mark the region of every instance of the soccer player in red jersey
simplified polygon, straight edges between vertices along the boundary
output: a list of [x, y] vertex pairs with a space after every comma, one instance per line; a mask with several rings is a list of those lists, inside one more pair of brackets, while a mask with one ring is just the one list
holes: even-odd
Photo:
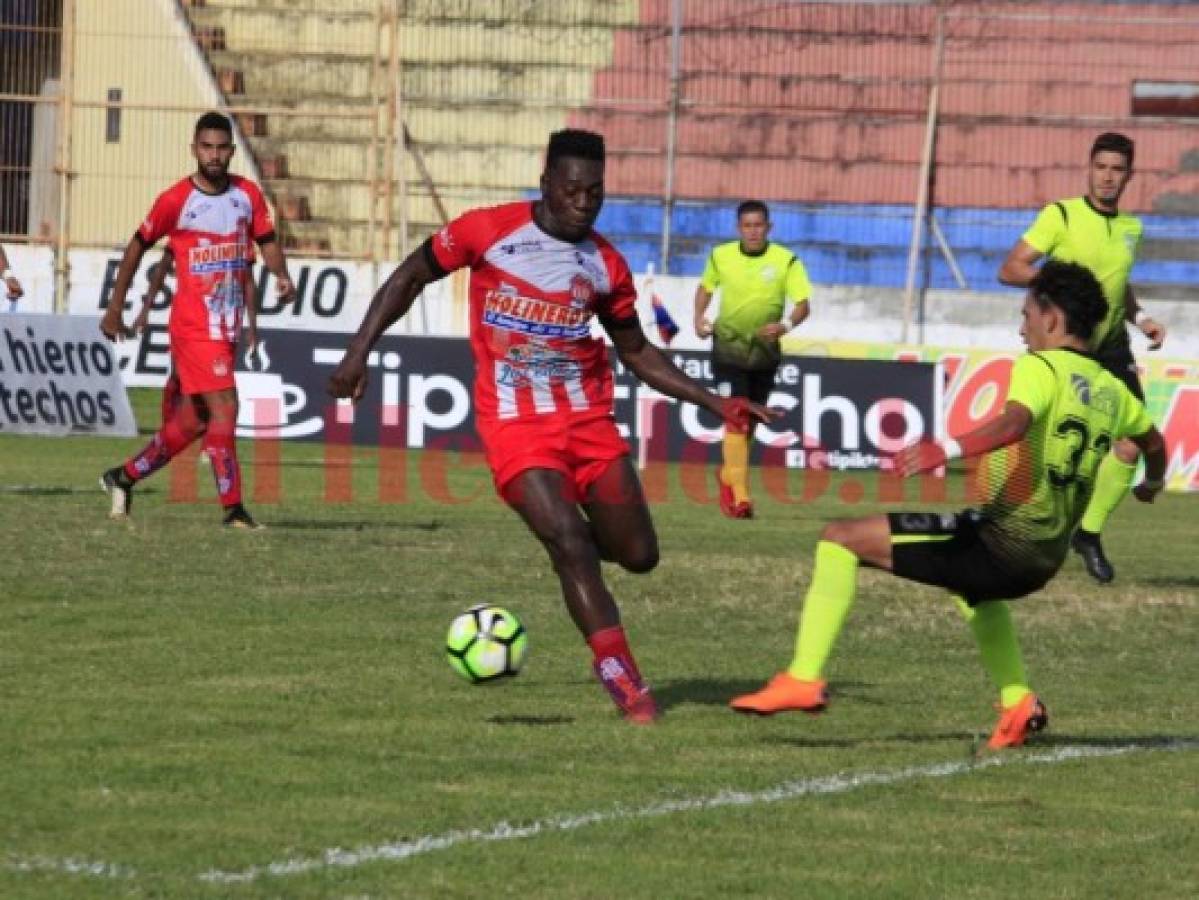
[[191, 147], [198, 170], [162, 192], [126, 248], [100, 329], [110, 340], [120, 340], [132, 333], [123, 320], [127, 292], [145, 251], [164, 236], [176, 264], [177, 286], [168, 327], [172, 365], [185, 400], [141, 452], [101, 475], [101, 484], [112, 497], [112, 518], [128, 516], [134, 484], [159, 469], [203, 433], [204, 450], [212, 463], [225, 525], [244, 528], [259, 527], [242, 505], [240, 469], [236, 455], [235, 436], [238, 403], [234, 371], [234, 355], [247, 295], [246, 269], [251, 258], [251, 240], [260, 246], [266, 266], [275, 275], [280, 296], [287, 303], [295, 294], [261, 189], [251, 181], [227, 172], [234, 150], [231, 123], [226, 116], [211, 111], [198, 118]]
[[547, 550], [558, 575], [567, 610], [593, 650], [593, 670], [629, 722], [648, 723], [657, 717], [657, 707], [629, 648], [616, 603], [602, 580], [600, 560], [614, 561], [630, 572], [647, 573], [659, 562], [657, 539], [641, 486], [613, 417], [613, 375], [604, 341], [591, 337], [591, 320], [595, 316], [610, 337], [623, 364], [653, 389], [720, 414], [728, 427], [747, 430], [751, 420], [770, 421], [777, 415], [743, 398], [722, 399], [682, 373], [644, 335], [634, 307], [636, 294], [628, 264], [612, 245], [592, 229], [604, 198], [604, 143], [599, 134], [567, 128], [550, 136], [541, 183], [541, 199], [467, 211], [410, 255], [379, 290], [328, 387], [333, 396], [359, 400], [365, 391], [367, 353], [384, 331], [405, 314], [425, 286], [459, 268], [470, 267], [470, 341], [476, 366], [474, 397], [477, 426], [499, 495], [517, 512]]

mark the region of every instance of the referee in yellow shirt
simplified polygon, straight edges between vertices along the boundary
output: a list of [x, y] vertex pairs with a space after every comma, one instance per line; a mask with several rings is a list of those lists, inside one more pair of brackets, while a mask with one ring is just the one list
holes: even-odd
[[[1012, 248], [998, 272], [1001, 283], [1024, 288], [1031, 282], [1043, 257], [1081, 264], [1092, 272], [1099, 282], [1108, 307], [1090, 342], [1090, 349], [1105, 369], [1124, 383], [1139, 401], [1145, 400], [1131, 350], [1127, 325], [1134, 324], [1150, 341], [1149, 350], [1160, 348], [1168, 330], [1141, 307], [1128, 280], [1143, 236], [1141, 220], [1118, 209], [1118, 203], [1133, 174], [1134, 142], [1122, 133], [1106, 132], [1094, 139], [1090, 153], [1086, 195], [1047, 204], [1030, 227]], [[1100, 533], [1110, 515], [1129, 492], [1136, 471], [1139, 449], [1131, 440], [1117, 440], [1099, 469], [1092, 485], [1091, 500], [1072, 539], [1072, 548], [1081, 556], [1089, 574], [1102, 584], [1114, 580], [1114, 569], [1100, 542]]]
[[[781, 359], [780, 338], [808, 318], [811, 288], [803, 263], [790, 250], [768, 239], [771, 226], [767, 204], [752, 199], [737, 206], [738, 240], [720, 244], [710, 252], [694, 301], [695, 331], [700, 338], [713, 337], [712, 366], [718, 392], [723, 396], [742, 396], [764, 405], [770, 394]], [[751, 432], [741, 435], [726, 430], [723, 442], [723, 465], [718, 473], [721, 512], [730, 518], [747, 519], [754, 517], [748, 484], [748, 463]], [[715, 291], [720, 290], [720, 312], [714, 323], [707, 318], [707, 310]], [[784, 318], [787, 302], [793, 304], [789, 315]]]

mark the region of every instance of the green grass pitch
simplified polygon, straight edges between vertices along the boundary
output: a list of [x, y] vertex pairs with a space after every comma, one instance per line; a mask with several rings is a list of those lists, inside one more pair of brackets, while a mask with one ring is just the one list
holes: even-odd
[[[1179, 897], [1199, 895], [1199, 570], [1199, 497], [1165, 496], [1154, 507], [1125, 502], [1105, 536], [1118, 581], [1099, 588], [1072, 558], [1050, 587], [1014, 610], [1034, 685], [1050, 707], [1051, 729], [1026, 748], [996, 758], [977, 749], [994, 722], [993, 696], [967, 630], [943, 594], [868, 571], [829, 672], [834, 702], [823, 717], [738, 718], [724, 704], [786, 663], [820, 525], [831, 516], [880, 510], [867, 479], [862, 503], [842, 503], [843, 477], [812, 503], [780, 503], [760, 492], [759, 519], [733, 522], [683, 496], [679, 469], [668, 471], [668, 500], [654, 505], [663, 563], [648, 577], [607, 571], [640, 662], [666, 711], [655, 728], [625, 725], [589, 674], [589, 655], [563, 610], [545, 552], [492, 494], [484, 471], [454, 458], [441, 469], [408, 457], [408, 502], [379, 503], [375, 450], [354, 450], [354, 503], [328, 502], [321, 446], [285, 444], [276, 466], [247, 474], [278, 479], [281, 502], [249, 506], [270, 528], [260, 533], [222, 531], [207, 467], [197, 469], [202, 502], [170, 502], [167, 472], [139, 490], [132, 525], [109, 523], [96, 476], [136, 447], [135, 440], [0, 437], [0, 532], [5, 563], [0, 620], [0, 897], [340, 897]], [[530, 631], [530, 657], [519, 678], [472, 688], [445, 663], [443, 637], [453, 615], [481, 600], [512, 608]], [[448, 495], [431, 501], [419, 481], [444, 468]], [[155, 393], [134, 391], [140, 422], [153, 427]]]

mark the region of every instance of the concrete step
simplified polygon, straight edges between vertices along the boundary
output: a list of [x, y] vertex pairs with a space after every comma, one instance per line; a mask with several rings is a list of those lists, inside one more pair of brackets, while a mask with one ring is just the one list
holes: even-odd
[[[313, 219], [349, 220], [365, 223], [370, 219], [370, 184], [360, 182], [307, 178], [267, 179], [264, 185], [279, 207], [284, 197], [301, 197], [306, 200]], [[505, 188], [466, 190], [438, 187], [439, 196], [451, 219], [473, 207], [497, 205], [521, 199], [521, 193]], [[439, 213], [425, 186], [410, 170], [408, 176], [408, 220], [413, 223], [424, 223], [431, 228], [441, 226]], [[401, 203], [399, 186], [395, 185], [392, 195], [392, 221], [394, 227], [401, 219]], [[382, 217], [382, 201], [377, 214]]]
[[[575, 24], [613, 26], [638, 24], [640, 14], [638, 0], [608, 0], [581, 8], [575, 5], [546, 2], [533, 3], [528, 0], [455, 0], [451, 4], [441, 0], [406, 0], [398, 3], [403, 23], [436, 21], [571, 25]], [[229, 10], [243, 12], [271, 12], [281, 15], [327, 15], [333, 8], [338, 13], [373, 17], [380, 6], [386, 13], [396, 0], [295, 0], [184, 0], [184, 6], [196, 10]]]

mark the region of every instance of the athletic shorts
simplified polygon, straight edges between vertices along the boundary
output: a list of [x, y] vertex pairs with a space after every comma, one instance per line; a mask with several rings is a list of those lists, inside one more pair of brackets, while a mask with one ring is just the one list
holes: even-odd
[[1099, 349], [1095, 355], [1096, 359], [1104, 369], [1125, 384], [1133, 395], [1144, 404], [1145, 398], [1144, 392], [1138, 376], [1135, 361], [1132, 355], [1131, 349], [1127, 343], [1119, 343], [1112, 347]]
[[170, 352], [174, 371], [178, 376], [183, 394], [187, 396], [230, 389], [235, 387], [234, 368], [234, 344], [229, 342], [179, 339], [172, 336], [170, 342]]
[[725, 397], [731, 396], [744, 397], [761, 405], [765, 405], [774, 386], [777, 369], [757, 370], [749, 370], [729, 365], [713, 360], [712, 369], [717, 393]]
[[894, 574], [908, 580], [945, 588], [962, 597], [971, 606], [991, 600], [1016, 599], [1037, 591], [1051, 579], [1053, 571], [1022, 569], [998, 558], [982, 539], [980, 533], [981, 515], [975, 510], [966, 510], [960, 513], [901, 512], [888, 514], [892, 545], [892, 570]]
[[497, 491], [504, 498], [506, 488], [516, 476], [529, 469], [551, 469], [563, 473], [570, 487], [573, 502], [582, 502], [590, 486], [617, 460], [629, 455], [629, 447], [619, 433], [612, 416], [580, 418], [562, 415], [544, 415], [524, 419], [478, 422], [478, 430]]

